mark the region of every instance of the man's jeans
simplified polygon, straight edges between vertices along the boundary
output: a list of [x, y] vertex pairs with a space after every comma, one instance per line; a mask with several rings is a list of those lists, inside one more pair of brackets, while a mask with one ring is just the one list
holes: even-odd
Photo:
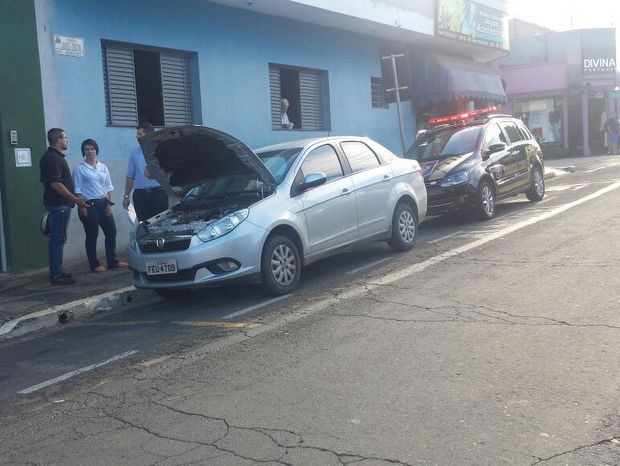
[[63, 251], [67, 238], [67, 230], [69, 223], [70, 215], [72, 207], [67, 205], [61, 206], [45, 206], [49, 213], [49, 226], [50, 232], [48, 250], [50, 274], [50, 279], [59, 279], [63, 274]]

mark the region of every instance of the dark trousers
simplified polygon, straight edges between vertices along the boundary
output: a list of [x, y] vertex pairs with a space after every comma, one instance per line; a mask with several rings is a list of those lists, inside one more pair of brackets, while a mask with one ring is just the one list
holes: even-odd
[[85, 245], [88, 260], [91, 270], [100, 265], [97, 256], [97, 240], [100, 226], [105, 236], [105, 247], [107, 264], [108, 268], [114, 268], [118, 262], [116, 254], [116, 227], [114, 217], [106, 214], [107, 202], [103, 199], [92, 200], [93, 206], [86, 209], [86, 216], [78, 215], [83, 225], [86, 236]]
[[168, 209], [168, 198], [167, 194], [163, 188], [150, 188], [148, 189], [135, 189], [133, 195], [133, 202], [137, 217], [139, 221], [144, 221]]
[[50, 276], [51, 279], [59, 279], [63, 274], [63, 255], [64, 245], [67, 239], [67, 231], [72, 207], [67, 205], [61, 206], [45, 206], [49, 213], [49, 229], [50, 231], [48, 249]]

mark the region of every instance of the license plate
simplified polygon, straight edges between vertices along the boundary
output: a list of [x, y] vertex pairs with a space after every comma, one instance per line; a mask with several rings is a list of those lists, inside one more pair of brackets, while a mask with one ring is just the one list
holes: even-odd
[[177, 265], [176, 260], [172, 259], [165, 259], [167, 260], [147, 261], [145, 265], [147, 275], [160, 275], [173, 274], [177, 273]]

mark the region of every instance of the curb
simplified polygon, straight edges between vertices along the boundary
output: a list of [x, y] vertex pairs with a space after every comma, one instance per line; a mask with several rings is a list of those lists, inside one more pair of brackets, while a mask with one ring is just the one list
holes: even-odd
[[25, 315], [7, 322], [0, 326], [0, 340], [21, 336], [40, 329], [59, 326], [78, 319], [87, 318], [105, 312], [110, 312], [125, 306], [132, 305], [139, 301], [145, 301], [155, 297], [150, 290], [143, 290], [130, 286], [68, 303], [55, 306]]

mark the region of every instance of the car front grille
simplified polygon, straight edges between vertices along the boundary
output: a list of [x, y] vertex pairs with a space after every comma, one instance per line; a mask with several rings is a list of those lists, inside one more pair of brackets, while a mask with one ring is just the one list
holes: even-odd
[[191, 242], [191, 236], [182, 236], [147, 237], [140, 239], [138, 243], [141, 251], [145, 253], [156, 253], [160, 252], [184, 250], [188, 248]]

